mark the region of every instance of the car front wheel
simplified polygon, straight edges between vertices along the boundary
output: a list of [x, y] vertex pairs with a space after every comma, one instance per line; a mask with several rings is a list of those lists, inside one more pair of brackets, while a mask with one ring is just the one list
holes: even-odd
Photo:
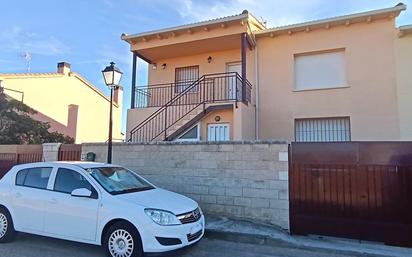
[[15, 232], [13, 222], [11, 216], [7, 210], [6, 208], [0, 207], [0, 243], [6, 243], [12, 241], [15, 235]]
[[104, 246], [108, 257], [142, 257], [143, 253], [141, 241], [139, 234], [134, 226], [126, 222], [119, 222], [112, 225], [108, 230], [105, 236]]

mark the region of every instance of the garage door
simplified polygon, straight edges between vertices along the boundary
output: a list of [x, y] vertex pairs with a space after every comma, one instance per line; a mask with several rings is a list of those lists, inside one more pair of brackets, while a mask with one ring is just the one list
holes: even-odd
[[365, 240], [381, 241], [390, 244], [412, 246], [412, 142], [348, 142], [346, 143], [292, 143], [290, 150], [290, 219], [291, 233], [296, 234], [310, 234], [325, 235]]

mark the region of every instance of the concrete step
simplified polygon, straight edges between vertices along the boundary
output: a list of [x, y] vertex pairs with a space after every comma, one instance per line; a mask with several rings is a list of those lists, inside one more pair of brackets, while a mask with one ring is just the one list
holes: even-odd
[[198, 114], [192, 114], [188, 115], [188, 120], [191, 120], [195, 118]]
[[176, 132], [180, 127], [176, 126], [171, 127], [168, 131], [168, 136], [169, 136]]
[[168, 135], [169, 136], [176, 132], [176, 131], [199, 115], [199, 114], [203, 112], [203, 106], [200, 106], [198, 107], [185, 116], [171, 127], [172, 128], [169, 128], [167, 133]]

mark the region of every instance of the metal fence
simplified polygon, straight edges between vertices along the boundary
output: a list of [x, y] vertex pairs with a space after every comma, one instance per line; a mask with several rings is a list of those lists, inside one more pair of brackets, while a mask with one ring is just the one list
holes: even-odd
[[38, 162], [42, 161], [42, 152], [35, 152], [31, 153], [0, 153], [0, 178], [3, 177], [6, 172], [11, 169], [14, 165], [28, 163], [34, 162]]
[[[0, 150], [0, 178], [3, 177], [6, 172], [11, 169], [14, 165], [28, 163], [39, 162], [43, 161], [43, 150], [42, 145], [9, 145], [3, 146]], [[58, 156], [58, 161], [81, 161], [81, 145], [77, 144], [62, 144], [59, 149]]]
[[79, 144], [62, 144], [59, 149], [58, 156], [58, 160], [61, 161], [80, 161], [81, 159], [81, 145]]

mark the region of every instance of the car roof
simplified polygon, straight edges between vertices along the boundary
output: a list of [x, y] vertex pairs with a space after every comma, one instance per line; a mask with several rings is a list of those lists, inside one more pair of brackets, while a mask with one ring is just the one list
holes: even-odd
[[73, 161], [56, 161], [54, 162], [43, 162], [29, 163], [17, 165], [15, 166], [20, 166], [26, 168], [32, 166], [36, 167], [40, 166], [49, 165], [57, 165], [61, 164], [66, 165], [71, 165], [83, 168], [84, 169], [99, 167], [118, 167], [118, 165], [109, 164], [96, 162]]

